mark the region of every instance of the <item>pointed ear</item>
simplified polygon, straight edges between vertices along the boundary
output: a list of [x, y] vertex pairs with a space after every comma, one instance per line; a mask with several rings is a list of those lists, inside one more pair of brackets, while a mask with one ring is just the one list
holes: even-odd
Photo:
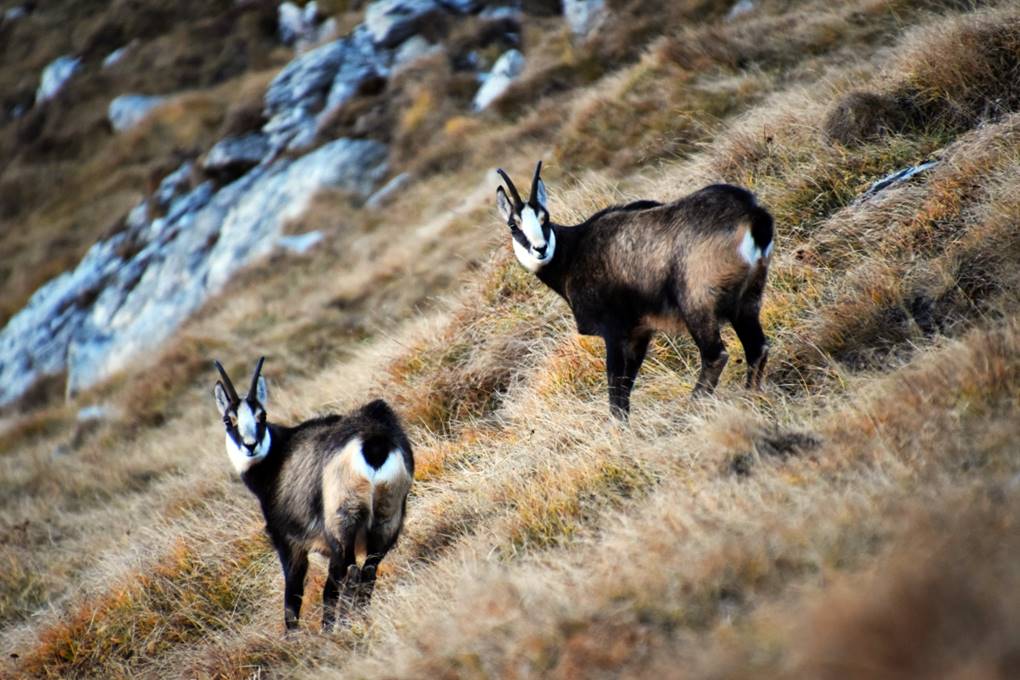
[[544, 181], [539, 178], [536, 183], [535, 199], [540, 207], [548, 213], [547, 202], [547, 193]]
[[214, 390], [214, 395], [221, 417], [225, 417], [231, 406], [231, 401], [221, 381], [217, 381]]
[[502, 186], [497, 189], [497, 206], [501, 215], [505, 221], [509, 222], [513, 214], [513, 206]]
[[266, 408], [268, 395], [267, 390], [267, 384], [264, 376], [260, 375], [257, 382], [256, 393], [256, 398], [263, 407]]

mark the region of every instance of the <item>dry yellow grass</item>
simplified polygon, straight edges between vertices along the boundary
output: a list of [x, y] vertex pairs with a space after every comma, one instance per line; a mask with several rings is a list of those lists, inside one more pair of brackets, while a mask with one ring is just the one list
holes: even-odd
[[[819, 3], [762, 2], [757, 12], [728, 24], [695, 2], [683, 8], [706, 21], [675, 31], [634, 27], [646, 51], [614, 63], [590, 85], [583, 74], [527, 111], [462, 120], [434, 100], [407, 110], [403, 134], [433, 136], [423, 154], [443, 159], [381, 213], [365, 214], [341, 196], [325, 194], [293, 230], [323, 229], [328, 241], [307, 258], [281, 257], [253, 268], [183, 328], [156, 369], [125, 375], [73, 401], [6, 418], [0, 448], [0, 673], [56, 677], [882, 677], [1010, 677], [1016, 673], [1017, 511], [1020, 507], [1020, 236], [1020, 118], [1010, 77], [1018, 34], [1016, 9], [974, 11], [969, 3], [863, 0], [834, 11]], [[570, 223], [606, 204], [641, 197], [667, 200], [713, 180], [748, 184], [777, 216], [778, 243], [763, 315], [773, 345], [770, 378], [762, 394], [745, 393], [737, 360], [726, 370], [716, 400], [689, 402], [698, 353], [686, 337], [658, 338], [638, 379], [629, 428], [607, 419], [601, 340], [576, 337], [566, 306], [517, 265], [492, 207], [492, 163], [520, 173], [557, 147], [548, 175], [554, 217]], [[236, 366], [267, 353], [271, 417], [290, 422], [382, 395], [400, 407], [416, 447], [417, 473], [405, 534], [385, 563], [371, 610], [349, 628], [327, 636], [317, 633], [321, 564], [312, 568], [301, 632], [282, 637], [280, 579], [253, 500], [230, 473], [209, 391], [212, 354]], [[908, 89], [940, 116], [842, 140], [826, 133], [851, 92], [901, 94]], [[875, 178], [930, 156], [941, 159], [936, 169], [860, 204], [853, 201]], [[95, 401], [111, 402], [120, 414], [96, 430], [74, 434], [74, 408]], [[668, 113], [685, 104], [702, 125], [693, 136]], [[564, 36], [537, 34], [549, 60]], [[950, 68], [923, 59], [933, 43]], [[609, 3], [621, 12], [654, 3]], [[566, 67], [586, 68], [577, 55], [567, 55]]]

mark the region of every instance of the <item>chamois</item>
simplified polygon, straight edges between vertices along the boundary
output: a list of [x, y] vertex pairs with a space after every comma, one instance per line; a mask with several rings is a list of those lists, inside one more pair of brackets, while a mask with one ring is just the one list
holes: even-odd
[[328, 573], [323, 592], [323, 630], [332, 629], [338, 614], [367, 605], [373, 590], [377, 566], [396, 541], [403, 524], [406, 502], [414, 471], [413, 451], [396, 415], [384, 400], [375, 400], [346, 415], [332, 415], [309, 420], [292, 427], [266, 422], [267, 386], [261, 372], [264, 357], [258, 360], [247, 396], [241, 400], [221, 363], [214, 362], [222, 380], [215, 383], [214, 396], [226, 429], [226, 454], [248, 488], [259, 499], [268, 535], [279, 556], [285, 580], [284, 619], [287, 630], [297, 627], [302, 602], [309, 550], [329, 557]]
[[714, 184], [668, 204], [645, 200], [601, 210], [576, 227], [551, 223], [539, 160], [528, 201], [524, 202], [506, 172], [497, 170], [507, 186], [497, 188], [497, 206], [511, 233], [513, 250], [519, 262], [569, 303], [580, 334], [601, 336], [605, 341], [610, 413], [625, 420], [629, 415], [631, 390], [654, 331], [676, 332], [686, 326], [700, 350], [701, 368], [693, 395], [711, 394], [729, 357], [719, 332], [723, 321], [731, 322], [746, 353], [748, 389], [760, 387], [769, 347], [758, 317], [773, 244], [773, 219], [749, 191], [732, 185]]

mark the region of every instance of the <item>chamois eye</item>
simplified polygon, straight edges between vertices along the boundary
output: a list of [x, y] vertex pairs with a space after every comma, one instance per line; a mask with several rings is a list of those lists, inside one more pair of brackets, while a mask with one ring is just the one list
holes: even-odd
[[228, 416], [230, 424], [233, 428], [237, 426], [237, 417], [236, 413], [230, 413]]

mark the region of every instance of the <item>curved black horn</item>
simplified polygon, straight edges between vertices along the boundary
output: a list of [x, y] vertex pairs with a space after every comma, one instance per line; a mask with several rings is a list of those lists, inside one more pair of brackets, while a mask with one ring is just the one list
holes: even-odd
[[542, 160], [539, 160], [536, 167], [530, 192], [529, 199], [529, 204], [535, 205], [537, 200], [537, 191], [542, 165]]
[[515, 186], [508, 175], [501, 169], [497, 169], [497, 171], [503, 179], [507, 186], [515, 202], [515, 207], [519, 207], [523, 205], [523, 202]]
[[218, 360], [214, 360], [214, 364], [221, 376], [223, 384], [232, 403], [236, 405], [240, 401], [236, 391], [222, 364]]
[[260, 357], [256, 365], [247, 397], [249, 399], [254, 399], [257, 392], [257, 386], [259, 378], [265, 358], [264, 356]]

